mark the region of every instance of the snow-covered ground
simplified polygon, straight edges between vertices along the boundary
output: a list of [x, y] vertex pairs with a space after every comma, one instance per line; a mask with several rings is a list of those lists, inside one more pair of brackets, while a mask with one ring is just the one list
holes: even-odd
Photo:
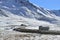
[[32, 29], [38, 29], [40, 25], [41, 26], [47, 27], [45, 26], [50, 27], [50, 30], [58, 30], [59, 29], [60, 31], [59, 26], [58, 28], [56, 24], [52, 24], [48, 22], [44, 21], [40, 21], [35, 19], [26, 18], [24, 17], [12, 15], [15, 17], [10, 18], [12, 17], [0, 17], [0, 40], [60, 40], [60, 36], [58, 35], [45, 35], [33, 33], [25, 33], [14, 31], [12, 30], [17, 27], [22, 27], [19, 25], [24, 24], [28, 26], [25, 28]]
[[[36, 6], [36, 5], [31, 3], [27, 0], [22, 1], [24, 0], [0, 0], [0, 40], [60, 40], [60, 35], [47, 35], [32, 33], [25, 33], [14, 31], [12, 30], [15, 28], [22, 28], [35, 29], [39, 29], [39, 26], [49, 27], [50, 29], [48, 30], [56, 30], [60, 31], [60, 16], [55, 15], [53, 12], [47, 9], [41, 8], [43, 7]], [[25, 27], [21, 26], [21, 24], [27, 25]]]
[[[55, 40], [55, 37], [56, 39], [60, 39], [58, 37], [60, 37], [60, 36], [53, 36], [53, 35], [42, 35], [42, 34], [36, 34], [36, 33], [21, 33], [21, 32], [13, 31], [14, 28], [19, 28], [20, 27], [21, 28], [22, 26], [19, 25], [24, 24], [27, 25], [27, 27], [24, 27], [29, 29], [38, 29], [39, 28], [39, 26], [43, 26], [46, 27], [47, 26], [47, 27], [50, 27], [50, 30], [52, 30], [53, 28], [57, 27], [57, 25], [44, 21], [41, 20], [31, 19], [30, 18], [26, 18], [21, 16], [13, 15], [11, 12], [8, 11], [6, 11], [7, 12], [6, 14], [9, 15], [9, 17], [5, 17], [5, 16], [3, 17], [0, 16], [0, 40]], [[5, 13], [5, 10], [4, 10], [4, 13]], [[54, 30], [56, 30], [55, 28]], [[52, 28], [52, 27], [54, 27]], [[8, 13], [8, 14], [7, 13]]]
[[60, 35], [46, 35], [33, 33], [24, 33], [12, 31], [5, 31], [1, 30], [0, 33], [0, 40], [60, 40]]

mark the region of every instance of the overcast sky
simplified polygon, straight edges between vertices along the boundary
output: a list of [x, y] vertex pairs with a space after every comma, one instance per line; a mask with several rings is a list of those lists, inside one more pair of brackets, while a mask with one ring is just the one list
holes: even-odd
[[49, 9], [56, 9], [56, 10], [60, 9], [60, 0], [31, 0], [29, 1], [39, 6]]

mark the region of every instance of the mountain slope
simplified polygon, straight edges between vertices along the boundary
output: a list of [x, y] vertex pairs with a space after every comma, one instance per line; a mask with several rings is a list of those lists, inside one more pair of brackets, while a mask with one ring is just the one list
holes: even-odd
[[[41, 7], [36, 7], [38, 6], [34, 5], [28, 1], [26, 0], [7, 0], [3, 1], [5, 0], [0, 0], [0, 9], [2, 9], [7, 10], [16, 15], [25, 17], [30, 18], [32, 18], [45, 21], [52, 22], [52, 21], [56, 21], [58, 17], [52, 12], [53, 13], [48, 12], [50, 11]], [[7, 16], [9, 15], [4, 15]]]
[[[44, 22], [56, 23], [56, 22], [60, 22], [60, 17], [55, 15], [55, 13], [53, 13], [52, 11], [45, 9], [45, 8], [39, 7], [29, 2], [28, 0], [0, 0], [0, 18], [6, 18], [6, 19], [12, 20], [12, 19], [16, 19], [17, 20], [17, 19], [20, 19], [21, 17], [24, 17], [24, 18], [22, 18], [23, 20], [24, 18], [35, 19], [40, 21], [44, 21]], [[9, 18], [10, 18], [10, 19]]]
[[[46, 35], [36, 34], [35, 33], [31, 33], [31, 34], [30, 33], [21, 33], [21, 32], [15, 32], [15, 31], [13, 31], [14, 28], [19, 27], [20, 28], [22, 27], [21, 24], [23, 24], [27, 26], [26, 28], [29, 28], [29, 29], [39, 29], [39, 26], [43, 26], [43, 27], [50, 27], [50, 29], [49, 30], [60, 30], [60, 16], [55, 15], [57, 14], [56, 12], [54, 13], [54, 12], [51, 11], [51, 10], [47, 10], [48, 9], [42, 8], [42, 7], [39, 7], [29, 2], [28, 0], [0, 0], [0, 38], [2, 40], [3, 39], [3, 40], [9, 40], [10, 39], [10, 40], [15, 40], [16, 37], [16, 40], [18, 40], [19, 39], [20, 40], [22, 38], [22, 40], [26, 38], [30, 40], [31, 39], [31, 40], [34, 39], [34, 40], [39, 40], [40, 39], [40, 40], [43, 39], [43, 40], [46, 40], [47, 39], [47, 40], [51, 40], [52, 38], [54, 40], [56, 39], [56, 40], [59, 40], [60, 38], [59, 38], [59, 35], [57, 36], [55, 35], [55, 38], [54, 35], [53, 36], [52, 35], [50, 36], [50, 35], [47, 35], [47, 36]], [[20, 36], [22, 36], [21, 38]], [[53, 24], [53, 23], [55, 23]], [[31, 35], [29, 36], [29, 35]], [[55, 13], [56, 13], [56, 14]], [[24, 26], [25, 27], [25, 26]], [[38, 35], [38, 36], [37, 36]], [[26, 36], [26, 37], [25, 36]], [[28, 36], [28, 37], [27, 37]], [[29, 38], [28, 37], [29, 37]], [[31, 38], [30, 37], [31, 37]], [[30, 38], [30, 39], [29, 38]]]
[[60, 10], [50, 10], [58, 16], [60, 16]]

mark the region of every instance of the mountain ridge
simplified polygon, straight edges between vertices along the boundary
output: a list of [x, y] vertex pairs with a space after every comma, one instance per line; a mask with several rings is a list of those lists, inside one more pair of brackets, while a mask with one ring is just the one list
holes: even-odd
[[[27, 0], [24, 1], [23, 0], [19, 0], [19, 1], [18, 0], [8, 0], [8, 1], [6, 0], [5, 2], [4, 0], [0, 1], [0, 9], [3, 9], [11, 12], [12, 14], [14, 14], [14, 15], [22, 16], [27, 18], [32, 18], [32, 19], [34, 18], [38, 20], [43, 20], [44, 21], [52, 22], [53, 21], [59, 20], [58, 18], [60, 17], [54, 14], [53, 12], [44, 8], [41, 7], [39, 7], [31, 3]], [[14, 2], [14, 1], [16, 1]], [[6, 1], [7, 1], [7, 2]], [[17, 2], [18, 1], [18, 2]], [[7, 16], [8, 16], [8, 15]]]

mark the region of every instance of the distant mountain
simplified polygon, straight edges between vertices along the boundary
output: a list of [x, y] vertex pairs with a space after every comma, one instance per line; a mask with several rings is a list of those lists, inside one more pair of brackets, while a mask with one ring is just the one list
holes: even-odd
[[52, 11], [55, 15], [60, 16], [60, 10], [52, 10]]

